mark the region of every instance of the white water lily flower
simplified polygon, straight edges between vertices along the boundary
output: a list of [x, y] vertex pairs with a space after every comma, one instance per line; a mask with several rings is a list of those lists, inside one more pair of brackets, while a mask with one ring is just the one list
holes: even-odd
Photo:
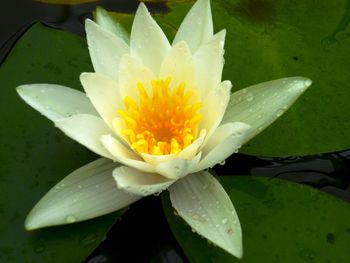
[[179, 215], [198, 233], [236, 257], [242, 257], [242, 232], [237, 215], [229, 197], [215, 178], [206, 169], [224, 160], [239, 149], [241, 145], [261, 131], [282, 114], [312, 82], [308, 78], [296, 77], [276, 80], [259, 84], [239, 91], [230, 96], [231, 82], [221, 80], [223, 65], [223, 50], [226, 30], [214, 34], [209, 0], [198, 0], [184, 19], [171, 45], [161, 29], [153, 19], [142, 2], [139, 6], [133, 23], [130, 40], [104, 11], [98, 10], [97, 23], [86, 19], [87, 41], [95, 73], [82, 73], [80, 79], [86, 93], [57, 85], [43, 84], [24, 85], [17, 88], [19, 94], [29, 104], [51, 120], [67, 135], [102, 157], [70, 174], [45, 195], [32, 210], [26, 219], [25, 226], [28, 230], [80, 221], [99, 216], [123, 208], [145, 196], [159, 193], [169, 188], [171, 202]]

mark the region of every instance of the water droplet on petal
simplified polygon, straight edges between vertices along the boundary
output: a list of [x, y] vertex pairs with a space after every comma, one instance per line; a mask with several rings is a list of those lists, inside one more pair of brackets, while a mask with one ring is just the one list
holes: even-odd
[[227, 218], [223, 218], [221, 222], [223, 222], [221, 223], [225, 225], [228, 221], [228, 219]]
[[197, 213], [193, 213], [191, 217], [193, 218], [191, 219], [198, 220], [199, 219], [199, 215]]
[[246, 101], [250, 102], [254, 100], [254, 95], [252, 93], [248, 93], [246, 97]]
[[276, 113], [276, 117], [280, 117], [284, 112], [284, 110], [282, 109], [278, 109]]
[[225, 165], [225, 160], [221, 160], [223, 161], [219, 162], [220, 165]]

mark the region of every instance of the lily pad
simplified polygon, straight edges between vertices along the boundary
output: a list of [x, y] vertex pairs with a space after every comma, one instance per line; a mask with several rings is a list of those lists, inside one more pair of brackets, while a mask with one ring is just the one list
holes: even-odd
[[119, 217], [121, 213], [116, 213], [93, 220], [66, 226], [56, 227], [27, 233], [24, 229], [24, 220], [29, 211], [46, 192], [68, 174], [83, 165], [97, 158], [94, 154], [71, 140], [56, 129], [53, 124], [22, 101], [16, 92], [16, 86], [26, 83], [56, 83], [80, 89], [78, 78], [81, 71], [93, 71], [84, 39], [57, 30], [53, 30], [40, 24], [35, 24], [23, 35], [0, 68], [0, 114], [1, 118], [0, 139], [0, 234], [0, 262], [82, 262], [102, 240], [110, 228]]
[[[253, 155], [276, 156], [306, 155], [344, 150], [350, 148], [350, 102], [350, 77], [349, 72], [350, 64], [349, 39], [350, 29], [349, 22], [350, 2], [345, 0], [328, 1], [323, 0], [316, 3], [310, 0], [294, 2], [263, 0], [211, 0], [215, 31], [217, 32], [223, 28], [227, 29], [227, 34], [225, 46], [225, 64], [223, 78], [233, 81], [233, 92], [254, 84], [274, 79], [293, 76], [304, 76], [313, 80], [313, 85], [283, 116], [267, 129], [243, 147], [240, 152]], [[165, 31], [169, 38], [173, 38], [183, 18], [192, 4], [187, 1], [179, 2], [168, 1], [169, 14], [155, 14], [155, 18]], [[128, 30], [131, 26], [132, 15], [113, 13], [114, 18], [123, 24]]]
[[240, 219], [243, 235], [243, 247], [244, 253], [242, 261], [234, 258], [219, 248], [209, 243], [198, 235], [192, 232], [190, 227], [174, 214], [174, 210], [171, 206], [168, 195], [163, 195], [163, 206], [169, 224], [174, 234], [184, 251], [190, 262], [235, 262], [250, 263], [263, 262], [276, 263], [283, 262], [288, 263], [301, 262], [325, 262], [329, 263], [350, 262], [350, 255], [348, 251], [350, 240], [350, 205], [329, 195], [309, 187], [276, 179], [261, 177], [239, 176], [226, 176], [220, 178], [225, 189], [233, 202]]

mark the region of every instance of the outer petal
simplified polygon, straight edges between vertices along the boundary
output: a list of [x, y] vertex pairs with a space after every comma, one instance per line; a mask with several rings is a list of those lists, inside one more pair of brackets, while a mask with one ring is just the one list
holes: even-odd
[[114, 160], [126, 165], [148, 173], [152, 173], [155, 171], [155, 167], [145, 162], [137, 155], [132, 151], [126, 147], [121, 143], [113, 137], [110, 135], [105, 135], [100, 138], [102, 143], [104, 146], [109, 152], [113, 157], [112, 157]]
[[241, 121], [249, 124], [251, 128], [243, 143], [247, 141], [262, 131], [276, 119], [282, 115], [294, 102], [312, 83], [310, 79], [303, 77], [290, 77], [261, 83], [238, 91], [232, 94], [228, 107], [223, 118], [223, 122], [232, 122]]
[[172, 87], [178, 87], [181, 83], [185, 83], [185, 88], [190, 89], [197, 88], [195, 69], [191, 53], [188, 46], [186, 42], [182, 41], [173, 46], [172, 48], [165, 58], [160, 69], [159, 78], [164, 78], [171, 77], [172, 79], [170, 85]]
[[129, 42], [129, 36], [128, 32], [124, 29], [122, 25], [118, 23], [110, 16], [106, 10], [98, 6], [96, 9], [96, 23], [102, 27], [103, 28], [113, 33], [120, 38], [124, 40], [124, 42], [128, 44]]
[[113, 159], [113, 157], [104, 147], [100, 141], [100, 136], [111, 133], [111, 131], [105, 123], [98, 117], [90, 115], [84, 114], [80, 114], [61, 120], [55, 122], [56, 127], [62, 130], [65, 134], [86, 147], [92, 151], [106, 158]]
[[173, 42], [175, 44], [183, 40], [188, 44], [193, 54], [197, 50], [199, 46], [206, 42], [213, 34], [213, 26], [211, 10], [209, 0], [198, 0], [193, 6], [188, 13], [181, 24]]
[[131, 32], [130, 46], [131, 50], [131, 54], [136, 57], [140, 58], [144, 65], [148, 67], [156, 74], [159, 72], [160, 65], [169, 49], [170, 49], [170, 44], [162, 30], [154, 20], [151, 16], [146, 7], [142, 2], [140, 4], [136, 13]]
[[119, 190], [116, 185], [112, 176], [112, 171], [119, 165], [106, 159], [99, 159], [74, 171], [66, 177], [53, 188], [39, 201], [26, 218], [25, 226], [27, 230], [31, 230], [43, 227], [71, 223], [88, 219], [103, 215], [121, 209], [141, 198], [138, 196], [132, 195]]
[[98, 114], [93, 106], [85, 94], [79, 91], [73, 89], [58, 85], [50, 84], [31, 84], [20, 86], [16, 89], [21, 98], [27, 103], [49, 119], [55, 121], [66, 118], [72, 115], [76, 114], [80, 114], [84, 113], [97, 116]]
[[119, 61], [122, 55], [129, 53], [129, 48], [127, 44], [120, 38], [92, 21], [87, 19], [85, 23], [88, 44], [90, 55], [94, 68], [96, 72], [108, 75], [116, 80], [118, 69]]
[[250, 126], [244, 123], [238, 122], [233, 123], [228, 123], [221, 126], [216, 130], [207, 142], [203, 149], [202, 154], [203, 155], [202, 159], [192, 172], [196, 172], [202, 170], [212, 167], [218, 163], [222, 162], [233, 153], [238, 151], [245, 139], [249, 130]]
[[157, 174], [151, 173], [145, 173], [133, 168], [125, 166], [117, 167], [113, 172], [113, 176], [117, 183], [118, 188], [127, 192], [131, 194], [146, 196], [154, 194], [158, 194], [162, 191], [168, 188], [175, 180], [170, 180]]
[[221, 185], [209, 172], [203, 172], [198, 173], [187, 176], [177, 182], [169, 188], [171, 201], [178, 214], [190, 225], [192, 229], [229, 253], [239, 258], [243, 256], [242, 241], [242, 233], [239, 219], [230, 199]]
[[201, 111], [203, 117], [200, 123], [200, 129], [205, 129], [208, 131], [207, 138], [209, 138], [220, 124], [225, 112], [228, 103], [230, 98], [230, 90], [232, 86], [231, 81], [223, 81], [220, 85], [212, 89], [204, 100], [203, 103], [203, 107]]
[[205, 98], [206, 96], [211, 90], [219, 85], [221, 81], [224, 62], [223, 54], [224, 52], [223, 48], [226, 34], [226, 30], [223, 30], [218, 33], [214, 35], [211, 39], [200, 47], [193, 56], [193, 60], [195, 65], [198, 84], [201, 91], [202, 96], [200, 97]]
[[121, 98], [117, 82], [105, 75], [100, 74], [96, 73], [81, 73], [80, 80], [88, 96], [92, 103], [106, 123], [111, 129], [113, 126], [112, 121], [117, 115], [117, 109], [123, 108], [123, 102]]

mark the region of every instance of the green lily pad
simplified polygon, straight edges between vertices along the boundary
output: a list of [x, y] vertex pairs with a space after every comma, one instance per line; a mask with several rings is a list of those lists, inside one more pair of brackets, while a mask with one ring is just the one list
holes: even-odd
[[23, 102], [15, 91], [16, 86], [27, 83], [56, 83], [81, 89], [78, 78], [81, 71], [92, 71], [85, 40], [67, 33], [50, 29], [40, 24], [34, 24], [18, 42], [0, 68], [0, 114], [1, 118], [0, 139], [0, 234], [0, 262], [82, 262], [102, 240], [106, 233], [119, 217], [121, 213], [115, 213], [98, 219], [70, 225], [29, 232], [24, 231], [24, 220], [29, 211], [47, 191], [72, 171], [97, 158], [96, 156], [64, 135], [48, 120]]
[[[283, 116], [267, 129], [243, 147], [240, 152], [253, 155], [276, 156], [307, 155], [319, 153], [338, 151], [350, 148], [350, 91], [349, 82], [350, 54], [349, 50], [350, 42], [350, 28], [349, 24], [350, 2], [345, 0], [328, 1], [324, 0], [316, 2], [309, 0], [296, 2], [263, 0], [211, 0], [215, 32], [224, 28], [228, 29], [225, 46], [225, 64], [223, 78], [231, 80], [233, 84], [233, 91], [258, 83], [274, 79], [293, 76], [304, 76], [313, 80], [313, 85]], [[172, 40], [183, 18], [193, 3], [168, 1], [168, 6], [170, 10], [169, 14], [155, 14], [155, 18], [170, 39]], [[113, 16], [129, 30], [131, 26], [132, 15], [114, 13]]]
[[350, 262], [349, 246], [350, 240], [350, 205], [329, 195], [305, 186], [276, 179], [260, 177], [238, 176], [226, 176], [220, 178], [236, 209], [242, 226], [244, 255], [242, 260], [236, 259], [191, 231], [191, 229], [180, 217], [175, 215], [168, 196], [163, 194], [163, 207], [169, 224], [174, 234], [184, 251], [190, 262], [237, 262], [246, 263], [267, 262], [271, 263], [320, 262], [334, 263], [343, 262]]

